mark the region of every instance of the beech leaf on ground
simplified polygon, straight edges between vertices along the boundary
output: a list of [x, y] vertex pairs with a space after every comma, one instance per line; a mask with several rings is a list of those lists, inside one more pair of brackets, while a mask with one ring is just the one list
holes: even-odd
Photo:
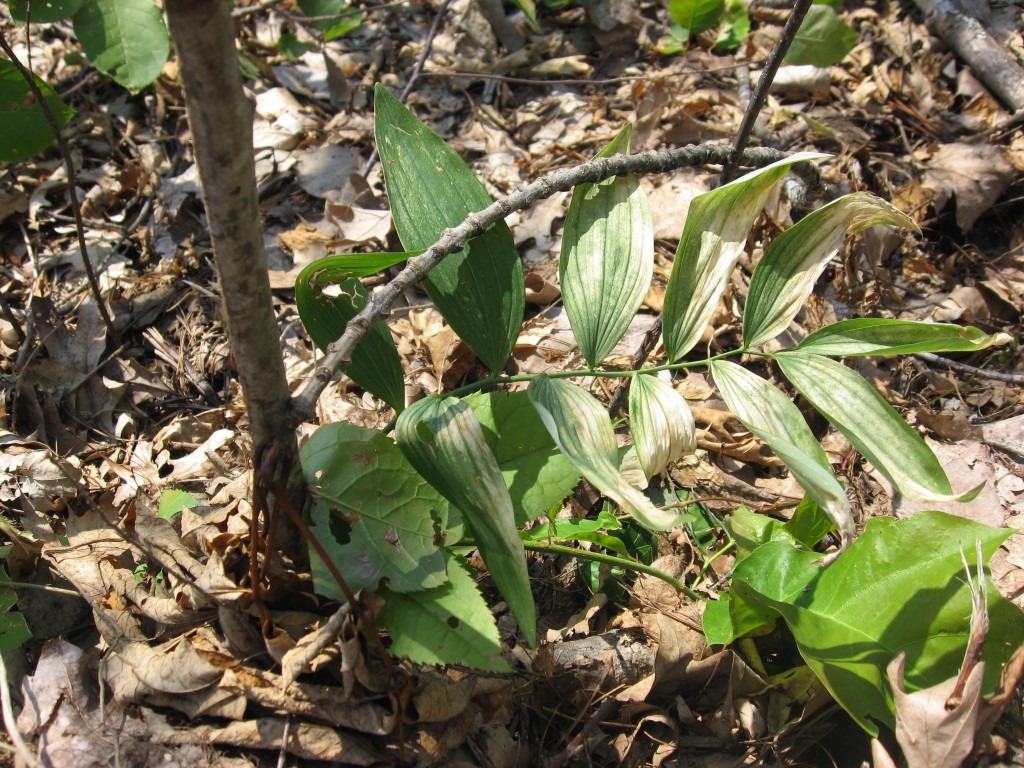
[[1018, 174], [999, 147], [986, 143], [953, 142], [942, 144], [930, 160], [922, 180], [922, 186], [934, 193], [936, 209], [941, 212], [952, 196], [956, 196], [956, 223], [963, 233], [969, 232], [979, 217], [989, 209], [1010, 185], [1018, 178]]

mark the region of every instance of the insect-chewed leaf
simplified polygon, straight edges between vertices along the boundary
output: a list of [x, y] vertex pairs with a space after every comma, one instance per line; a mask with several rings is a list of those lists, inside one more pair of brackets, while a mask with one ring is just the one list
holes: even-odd
[[730, 275], [744, 247], [750, 227], [762, 208], [773, 185], [784, 177], [793, 163], [826, 156], [818, 153], [797, 153], [783, 160], [752, 172], [715, 190], [700, 195], [691, 202], [665, 295], [663, 337], [670, 362], [676, 362], [696, 344], [708, 323], [727, 284]]
[[638, 489], [631, 484], [619, 469], [619, 458], [615, 436], [608, 414], [595, 398], [580, 388], [561, 379], [552, 379], [543, 375], [531, 381], [528, 390], [531, 401], [558, 447], [580, 473], [642, 525], [652, 530], [669, 530], [684, 521], [685, 515], [659, 509]]
[[[564, 225], [559, 275], [564, 305], [580, 350], [593, 368], [599, 365], [622, 337], [643, 300], [650, 285], [654, 261], [653, 221], [646, 195], [635, 176], [609, 178], [595, 184], [581, 184], [575, 188]], [[628, 153], [631, 126], [627, 124], [611, 143], [597, 154], [599, 158], [620, 152]]]
[[524, 548], [515, 526], [513, 505], [499, 466], [485, 439], [481, 426], [466, 403], [457, 399], [432, 396], [416, 403], [403, 411], [396, 424], [396, 436], [399, 447], [417, 471], [462, 512], [477, 547], [494, 580], [531, 646], [536, 641], [536, 610], [529, 582]]
[[855, 318], [828, 325], [810, 334], [795, 348], [800, 351], [821, 355], [846, 357], [872, 355], [887, 356], [921, 353], [969, 352], [1012, 342], [1012, 337], [1004, 333], [989, 335], [972, 326], [962, 327], [958, 325], [877, 318]]
[[[483, 186], [461, 158], [382, 86], [375, 86], [375, 134], [396, 230], [406, 250], [426, 249], [437, 240], [445, 229], [459, 225], [469, 214], [485, 208], [493, 202]], [[458, 253], [449, 255], [423, 280], [427, 292], [447, 322], [492, 371], [499, 372], [507, 360], [522, 324], [525, 301], [524, 281], [520, 259], [510, 232], [505, 222], [498, 222]]]
[[748, 429], [767, 443], [786, 464], [796, 479], [836, 526], [841, 536], [840, 552], [847, 547], [855, 535], [856, 531], [849, 504], [844, 491], [832, 472], [827, 456], [815, 438], [799, 410], [785, 395], [767, 381], [737, 364], [722, 360], [711, 363], [714, 379], [730, 409]]
[[908, 498], [928, 502], [966, 500], [973, 497], [980, 488], [974, 489], [966, 494], [953, 494], [949, 481], [935, 455], [922, 439], [862, 376], [838, 362], [816, 355], [793, 351], [777, 353], [775, 358], [785, 376], [831, 424], [844, 434], [863, 455]]
[[[383, 267], [364, 272], [368, 265], [379, 264], [388, 257], [397, 257], [394, 263], [411, 254], [381, 254], [371, 256], [362, 254], [350, 264], [348, 256], [335, 256], [313, 262], [301, 271], [296, 281], [296, 304], [303, 324], [315, 344], [323, 351], [340, 337], [349, 321], [366, 305], [366, 290], [356, 277], [375, 273]], [[367, 335], [356, 347], [345, 373], [357, 383], [399, 411], [404, 407], [404, 384], [401, 364], [394, 341], [384, 322], [378, 322], [373, 325]], [[329, 286], [337, 287], [336, 295], [329, 295], [324, 291]]]
[[889, 224], [917, 229], [914, 221], [887, 202], [867, 193], [856, 193], [841, 198], [813, 212], [776, 238], [769, 246], [753, 272], [743, 316], [743, 336], [745, 346], [749, 347], [766, 342], [785, 330], [808, 298], [818, 277], [838, 250], [847, 234], [854, 235], [876, 224]]
[[663, 470], [667, 465], [685, 454], [693, 453], [696, 449], [696, 438], [694, 418], [685, 400], [667, 383], [652, 375], [639, 375], [634, 377], [630, 385], [629, 398], [630, 429], [633, 435], [637, 458], [648, 480]]

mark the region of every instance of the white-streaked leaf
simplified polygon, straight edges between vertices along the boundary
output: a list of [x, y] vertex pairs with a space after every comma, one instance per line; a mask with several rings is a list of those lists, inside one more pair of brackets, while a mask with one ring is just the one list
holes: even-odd
[[967, 494], [954, 494], [945, 473], [935, 455], [923, 440], [862, 376], [838, 362], [816, 355], [793, 351], [778, 353], [775, 358], [785, 376], [829, 422], [847, 437], [853, 444], [902, 494], [917, 501], [934, 502], [969, 499], [980, 489], [975, 489]]
[[487, 444], [481, 427], [469, 406], [460, 399], [433, 396], [417, 402], [402, 412], [396, 423], [396, 442], [414, 468], [463, 513], [465, 522], [473, 534], [475, 543], [497, 586], [531, 646], [536, 641], [536, 610], [530, 586], [523, 545], [515, 526], [513, 505], [498, 464]]
[[629, 398], [630, 426], [638, 459], [647, 479], [661, 472], [669, 464], [685, 454], [693, 453], [696, 449], [696, 438], [694, 418], [687, 403], [672, 386], [653, 375], [639, 375], [634, 377], [630, 385]]
[[[581, 184], [574, 189], [564, 226], [559, 271], [563, 302], [580, 351], [593, 368], [598, 366], [623, 336], [649, 289], [654, 263], [654, 232], [650, 207], [635, 175], [615, 177], [593, 184]], [[611, 143], [598, 153], [598, 158], [628, 152], [632, 126], [627, 124]]]
[[776, 238], [769, 246], [753, 272], [743, 317], [743, 337], [745, 346], [749, 347], [766, 342], [785, 330], [809, 297], [815, 283], [827, 264], [837, 252], [847, 234], [853, 235], [878, 224], [890, 224], [918, 230], [913, 220], [885, 201], [867, 193], [856, 193], [841, 198], [813, 212]]
[[738, 258], [744, 248], [750, 227], [762, 208], [773, 185], [783, 178], [794, 163], [827, 156], [819, 153], [797, 153], [783, 160], [752, 172], [717, 189], [698, 196], [691, 203], [666, 292], [663, 316], [663, 333], [669, 361], [675, 362], [692, 349], [699, 339], [712, 316]]
[[562, 379], [553, 379], [542, 375], [532, 381], [528, 389], [529, 396], [545, 426], [559, 448], [580, 473], [642, 525], [652, 530], [668, 530], [680, 524], [685, 516], [675, 512], [660, 510], [638, 489], [632, 485], [619, 469], [619, 457], [615, 435], [609, 416], [598, 400], [584, 390]]
[[722, 360], [710, 364], [715, 382], [730, 409], [747, 428], [770, 446], [789, 468], [795, 478], [835, 525], [840, 533], [842, 550], [852, 541], [856, 531], [849, 504], [844, 491], [832, 472], [827, 456], [815, 438], [799, 410], [786, 395], [769, 382], [737, 364]]
[[1012, 337], [1005, 333], [989, 335], [974, 327], [970, 326], [877, 318], [856, 318], [828, 325], [810, 334], [795, 349], [819, 355], [847, 357], [868, 355], [887, 356], [921, 353], [969, 352], [1012, 342]]

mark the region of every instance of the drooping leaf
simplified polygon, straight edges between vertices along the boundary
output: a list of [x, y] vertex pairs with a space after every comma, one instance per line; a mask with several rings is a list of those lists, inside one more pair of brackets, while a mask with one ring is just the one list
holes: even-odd
[[777, 355], [776, 360], [785, 376], [810, 402], [822, 414], [904, 495], [914, 500], [935, 502], [968, 499], [971, 494], [954, 494], [943, 469], [932, 451], [923, 440], [864, 378], [854, 371], [831, 359], [803, 352], [787, 351]]
[[856, 532], [849, 503], [843, 490], [833, 474], [827, 457], [798, 409], [785, 394], [765, 380], [734, 363], [722, 360], [713, 362], [711, 368], [716, 383], [730, 409], [745, 426], [768, 444], [787, 466], [804, 489], [834, 524], [840, 533], [844, 550]]
[[462, 562], [447, 551], [446, 562], [449, 579], [447, 583], [434, 588], [406, 593], [399, 593], [387, 588], [378, 591], [384, 600], [384, 605], [377, 617], [377, 625], [388, 629], [392, 638], [391, 653], [418, 663], [440, 665], [457, 664], [494, 672], [510, 672], [510, 668], [501, 655], [501, 644], [494, 618], [475, 581]]
[[746, 38], [750, 31], [750, 18], [744, 0], [726, 0], [724, 13], [722, 17], [714, 48], [728, 51], [737, 49]]
[[[307, 265], [296, 279], [296, 305], [304, 326], [317, 347], [323, 351], [341, 336], [347, 324], [365, 305], [367, 295], [365, 289], [357, 278], [373, 274], [396, 263], [400, 262], [414, 254], [364, 254], [348, 256], [330, 256]], [[404, 407], [404, 382], [401, 364], [394, 341], [384, 322], [378, 322], [356, 347], [345, 373], [357, 383], [399, 411]]]
[[[72, 17], [80, 8], [85, 0], [9, 0], [8, 6], [12, 18], [19, 23], [25, 23], [27, 19], [33, 24], [43, 24], [57, 22]], [[31, 15], [29, 20], [29, 10]]]
[[[940, 512], [920, 512], [906, 519], [871, 518], [865, 531], [842, 557], [825, 569], [813, 565], [814, 552], [802, 552], [786, 541], [771, 541], [738, 567], [733, 583], [732, 602], [738, 597], [779, 613], [792, 631], [801, 654], [836, 699], [869, 734], [877, 735], [879, 724], [895, 725], [891, 693], [886, 678], [886, 666], [901, 650], [907, 654], [906, 673], [908, 686], [918, 690], [957, 675], [968, 640], [972, 597], [962, 573], [961, 553], [980, 542], [986, 560], [1012, 531], [993, 528]], [[985, 691], [993, 690], [1002, 667], [1024, 638], [1024, 614], [989, 584], [988, 606], [991, 623], [983, 654], [986, 664]]]
[[[623, 336], [649, 289], [654, 265], [653, 221], [646, 195], [635, 176], [609, 178], [595, 184], [582, 184], [575, 188], [564, 224], [559, 273], [563, 302], [580, 351], [593, 368], [598, 366]], [[599, 158], [621, 153], [628, 154], [631, 125], [627, 124], [611, 143], [598, 153]]]
[[460, 511], [474, 538], [474, 542], [496, 585], [508, 604], [529, 644], [534, 646], [536, 637], [536, 610], [530, 587], [524, 549], [516, 527], [512, 501], [497, 461], [487, 444], [481, 427], [467, 403], [457, 399], [432, 396], [413, 404], [402, 413], [396, 424], [396, 438], [399, 446], [412, 465]]
[[189, 492], [179, 489], [167, 489], [162, 492], [159, 499], [158, 511], [157, 516], [165, 520], [170, 520], [181, 512], [183, 507], [193, 509], [199, 505], [199, 501]]
[[812, 65], [820, 67], [828, 67], [841, 61], [853, 48], [857, 44], [858, 34], [839, 15], [832, 7], [826, 4], [815, 4], [809, 9], [785, 58], [786, 63], [794, 65]]
[[713, 313], [745, 244], [750, 227], [762, 208], [773, 185], [783, 178], [792, 164], [824, 156], [816, 153], [798, 153], [695, 198], [690, 204], [683, 233], [676, 252], [675, 261], [666, 291], [663, 318], [663, 334], [669, 361], [674, 362], [690, 351], [699, 340]]
[[531, 382], [528, 389], [529, 396], [547, 430], [561, 451], [581, 474], [642, 525], [652, 530], [668, 530], [680, 524], [684, 518], [678, 512], [660, 510], [639, 490], [629, 482], [619, 469], [619, 454], [613, 428], [607, 412], [595, 398], [580, 388], [561, 379], [553, 379], [542, 375]]
[[[461, 535], [457, 521], [450, 520], [448, 502], [416, 472], [395, 444], [381, 432], [338, 421], [319, 427], [301, 449], [302, 474], [312, 497], [311, 530], [339, 568], [352, 589], [375, 588], [384, 578], [393, 592], [418, 591], [446, 583], [445, 561], [438, 542], [454, 543]], [[346, 599], [313, 547], [309, 548], [316, 592], [338, 600]]]
[[160, 74], [170, 52], [170, 43], [162, 12], [152, 0], [87, 0], [75, 15], [73, 21], [75, 33], [91, 63], [128, 90], [137, 91], [152, 83]]
[[[404, 247], [410, 251], [430, 247], [439, 237], [444, 229], [460, 225], [469, 213], [485, 209], [492, 201], [486, 190], [463, 160], [380, 84], [375, 88], [375, 133], [396, 229]], [[446, 257], [424, 280], [425, 289], [446, 321], [493, 372], [500, 371], [508, 359], [523, 320], [525, 290], [522, 269], [512, 236], [505, 222], [498, 222], [460, 252]]]
[[485, 440], [496, 459], [511, 496], [517, 528], [547, 513], [565, 499], [579, 483], [580, 474], [558, 449], [543, 425], [526, 392], [497, 391], [471, 395], [464, 400], [472, 409], [483, 430]]
[[634, 376], [630, 385], [629, 400], [630, 429], [633, 435], [637, 458], [645, 475], [649, 479], [664, 470], [669, 463], [696, 450], [696, 436], [694, 418], [686, 402], [671, 385], [652, 375]]
[[699, 35], [715, 26], [720, 18], [725, 7], [725, 0], [669, 0], [669, 13], [675, 23], [688, 30], [690, 35]]
[[1001, 332], [990, 336], [971, 326], [876, 318], [856, 318], [827, 325], [808, 335], [795, 349], [819, 355], [846, 357], [870, 355], [889, 356], [921, 353], [970, 352], [1011, 342], [1013, 338]]
[[[32, 93], [30, 87], [14, 64], [5, 59], [0, 59], [0, 162], [7, 163], [28, 159], [49, 146], [56, 138], [39, 104]], [[74, 109], [67, 107], [48, 84], [36, 77], [36, 82], [59, 126], [63, 127], [75, 113]]]
[[890, 224], [917, 229], [914, 221], [887, 202], [867, 193], [856, 193], [841, 198], [813, 212], [776, 238], [767, 248], [752, 275], [743, 316], [743, 336], [745, 346], [749, 347], [764, 343], [785, 330], [809, 297], [819, 276], [840, 247], [847, 234], [854, 235], [876, 224]]

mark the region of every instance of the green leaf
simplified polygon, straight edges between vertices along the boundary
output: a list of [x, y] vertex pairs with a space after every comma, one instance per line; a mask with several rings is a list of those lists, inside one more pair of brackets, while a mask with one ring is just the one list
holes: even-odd
[[813, 212], [776, 238], [768, 247], [753, 272], [743, 317], [743, 338], [746, 347], [762, 344], [785, 330], [809, 297], [819, 276], [840, 247], [847, 234], [853, 235], [878, 224], [889, 224], [917, 229], [914, 221], [887, 202], [867, 193], [856, 193], [841, 198]]
[[283, 32], [280, 36], [277, 42], [277, 49], [291, 61], [297, 61], [304, 54], [316, 49], [316, 45], [299, 40], [297, 36], [290, 32]]
[[[29, 86], [15, 65], [6, 59], [0, 59], [0, 162], [7, 163], [27, 159], [51, 145], [56, 138], [39, 104], [32, 93]], [[74, 109], [67, 107], [50, 86], [37, 77], [36, 82], [61, 129], [75, 113]]]
[[23, 615], [19, 612], [10, 612], [17, 601], [17, 595], [13, 587], [9, 586], [9, 577], [6, 571], [0, 566], [0, 652], [8, 652], [16, 649], [32, 638]]
[[309, 21], [310, 26], [323, 32], [323, 38], [325, 42], [341, 36], [359, 27], [364, 19], [364, 14], [352, 9], [348, 0], [298, 0], [299, 7], [303, 14], [310, 17], [319, 17]]
[[810, 8], [785, 58], [786, 63], [794, 65], [804, 65], [808, 64], [820, 67], [827, 67], [839, 62], [851, 51], [858, 41], [858, 35], [837, 13], [829, 4], [816, 4]]
[[[869, 733], [877, 736], [879, 723], [892, 727], [895, 723], [891, 693], [886, 676], [886, 665], [901, 651], [907, 654], [907, 685], [913, 689], [926, 688], [957, 675], [968, 640], [972, 598], [963, 573], [961, 555], [980, 541], [987, 560], [1012, 531], [996, 529], [941, 512], [922, 512], [906, 519], [872, 518], [859, 538], [837, 562], [823, 569], [813, 565], [814, 553], [799, 551], [786, 541], [774, 541], [764, 546], [737, 568], [733, 584], [732, 603], [739, 595], [781, 615], [792, 632], [802, 656], [841, 705]], [[986, 663], [985, 692], [992, 692], [1003, 667], [1024, 637], [1024, 615], [990, 583], [987, 595], [990, 626], [982, 656]]]
[[[653, 224], [649, 203], [635, 175], [615, 177], [593, 184], [581, 184], [574, 189], [564, 226], [559, 271], [563, 302], [580, 351], [592, 367], [597, 367], [619, 342], [642, 303], [651, 282], [654, 262]], [[611, 143], [598, 153], [597, 157], [607, 157], [620, 152], [628, 154], [631, 125], [627, 124]]]
[[431, 396], [415, 403], [401, 414], [395, 428], [398, 445], [414, 467], [454, 505], [460, 509], [482, 558], [530, 645], [536, 642], [536, 609], [530, 587], [524, 548], [516, 528], [512, 500], [494, 455], [488, 447], [481, 427], [467, 404], [461, 400]]
[[921, 353], [974, 352], [988, 347], [1012, 342], [1012, 338], [1003, 333], [987, 335], [975, 327], [946, 324], [876, 318], [858, 318], [838, 322], [824, 327], [810, 334], [797, 346], [797, 350], [814, 354], [847, 357], [868, 355], [889, 356]]
[[815, 501], [839, 530], [841, 538], [841, 550], [848, 546], [856, 532], [848, 500], [841, 486], [834, 476], [828, 458], [811, 431], [799, 410], [785, 394], [765, 380], [736, 364], [722, 360], [711, 363], [711, 369], [716, 383], [730, 409], [748, 429], [768, 444], [787, 466], [804, 489]]
[[629, 392], [629, 406], [630, 428], [633, 435], [637, 458], [645, 475], [649, 479], [663, 471], [669, 464], [684, 455], [694, 453], [697, 447], [694, 418], [687, 403], [672, 386], [653, 375], [639, 375], [633, 377]]
[[614, 432], [608, 414], [595, 398], [580, 388], [562, 379], [552, 379], [543, 375], [532, 381], [527, 389], [530, 398], [548, 432], [561, 451], [583, 476], [642, 525], [652, 530], [668, 530], [682, 523], [685, 517], [677, 512], [660, 510], [638, 489], [630, 484], [619, 468], [619, 454]]
[[513, 392], [504, 390], [487, 393], [478, 393], [465, 398], [481, 425], [486, 442], [496, 459], [511, 496], [517, 528], [547, 513], [565, 499], [579, 483], [580, 475], [569, 461], [560, 452], [545, 428], [525, 391]]
[[[375, 86], [375, 134], [395, 225], [404, 247], [409, 250], [424, 249], [435, 243], [444, 229], [459, 225], [470, 213], [484, 209], [493, 202], [483, 186], [461, 158], [382, 86]], [[503, 220], [469, 243], [463, 251], [446, 257], [423, 281], [428, 294], [451, 327], [494, 373], [501, 370], [509, 357], [523, 319], [525, 289], [521, 265], [512, 236]]]
[[725, 0], [669, 0], [669, 13], [675, 23], [688, 30], [691, 35], [698, 35], [710, 29], [716, 25], [725, 7]]
[[179, 489], [167, 489], [162, 492], [160, 496], [157, 516], [165, 520], [170, 520], [181, 512], [183, 506], [193, 509], [199, 506], [199, 501], [189, 492]]
[[785, 523], [783, 527], [795, 540], [806, 548], [811, 549], [816, 545], [831, 531], [836, 527], [819, 505], [809, 495], [804, 497], [795, 510], [792, 519]]
[[153, 82], [160, 74], [170, 52], [170, 42], [162, 13], [152, 0], [87, 0], [73, 18], [74, 30], [87, 56], [94, 66], [128, 90], [137, 91]]
[[537, 9], [534, 0], [513, 0], [513, 3], [522, 11], [536, 31], [541, 31], [537, 20]]
[[675, 362], [692, 349], [699, 340], [716, 308], [738, 258], [744, 249], [749, 229], [762, 208], [772, 187], [785, 176], [793, 163], [825, 156], [817, 153], [797, 153], [785, 159], [755, 171], [715, 190], [700, 195], [691, 202], [666, 292], [663, 317], [665, 346], [670, 362]]
[[934, 502], [964, 499], [963, 495], [953, 494], [948, 480], [937, 458], [923, 440], [862, 376], [841, 364], [830, 359], [802, 352], [786, 351], [774, 356], [787, 379], [809, 400], [813, 407], [821, 413], [904, 495], [917, 501]]
[[619, 520], [606, 509], [602, 508], [595, 519], [566, 519], [550, 520], [527, 531], [520, 531], [520, 537], [527, 542], [542, 541], [583, 541], [597, 544], [625, 558], [632, 558], [623, 540], [617, 536], [606, 534], [607, 530], [621, 530], [622, 526]]
[[[312, 530], [352, 589], [376, 588], [383, 578], [393, 592], [417, 591], [441, 585], [447, 580], [442, 552], [438, 547], [449, 535], [454, 542], [460, 534], [450, 522], [448, 504], [412, 467], [397, 447], [384, 433], [345, 423], [333, 423], [319, 427], [301, 449], [302, 474], [313, 501], [311, 514]], [[316, 592], [342, 601], [346, 600], [315, 551], [310, 552]]]
[[[396, 254], [366, 254], [325, 257], [306, 266], [296, 280], [296, 304], [303, 324], [315, 344], [323, 351], [341, 336], [348, 322], [366, 305], [366, 291], [357, 278], [370, 275], [404, 260], [414, 254], [400, 253]], [[394, 341], [384, 322], [376, 322], [366, 336], [356, 347], [345, 373], [357, 383], [400, 412], [404, 406], [404, 380], [400, 361]], [[331, 286], [335, 287], [337, 295], [331, 295], [324, 290]]]
[[8, 6], [12, 18], [19, 23], [24, 23], [28, 20], [28, 10], [32, 11], [30, 20], [32, 24], [43, 24], [57, 22], [72, 17], [80, 8], [85, 0], [9, 0]]
[[722, 50], [733, 50], [739, 47], [746, 38], [750, 31], [750, 19], [744, 0], [726, 0], [724, 13], [721, 21], [714, 48]]
[[445, 552], [449, 581], [442, 586], [408, 593], [398, 593], [384, 587], [378, 592], [385, 602], [376, 619], [377, 626], [387, 628], [392, 639], [391, 654], [419, 663], [438, 665], [463, 665], [492, 672], [510, 672], [511, 668], [501, 655], [501, 644], [494, 618], [473, 577], [464, 564], [450, 552]]

